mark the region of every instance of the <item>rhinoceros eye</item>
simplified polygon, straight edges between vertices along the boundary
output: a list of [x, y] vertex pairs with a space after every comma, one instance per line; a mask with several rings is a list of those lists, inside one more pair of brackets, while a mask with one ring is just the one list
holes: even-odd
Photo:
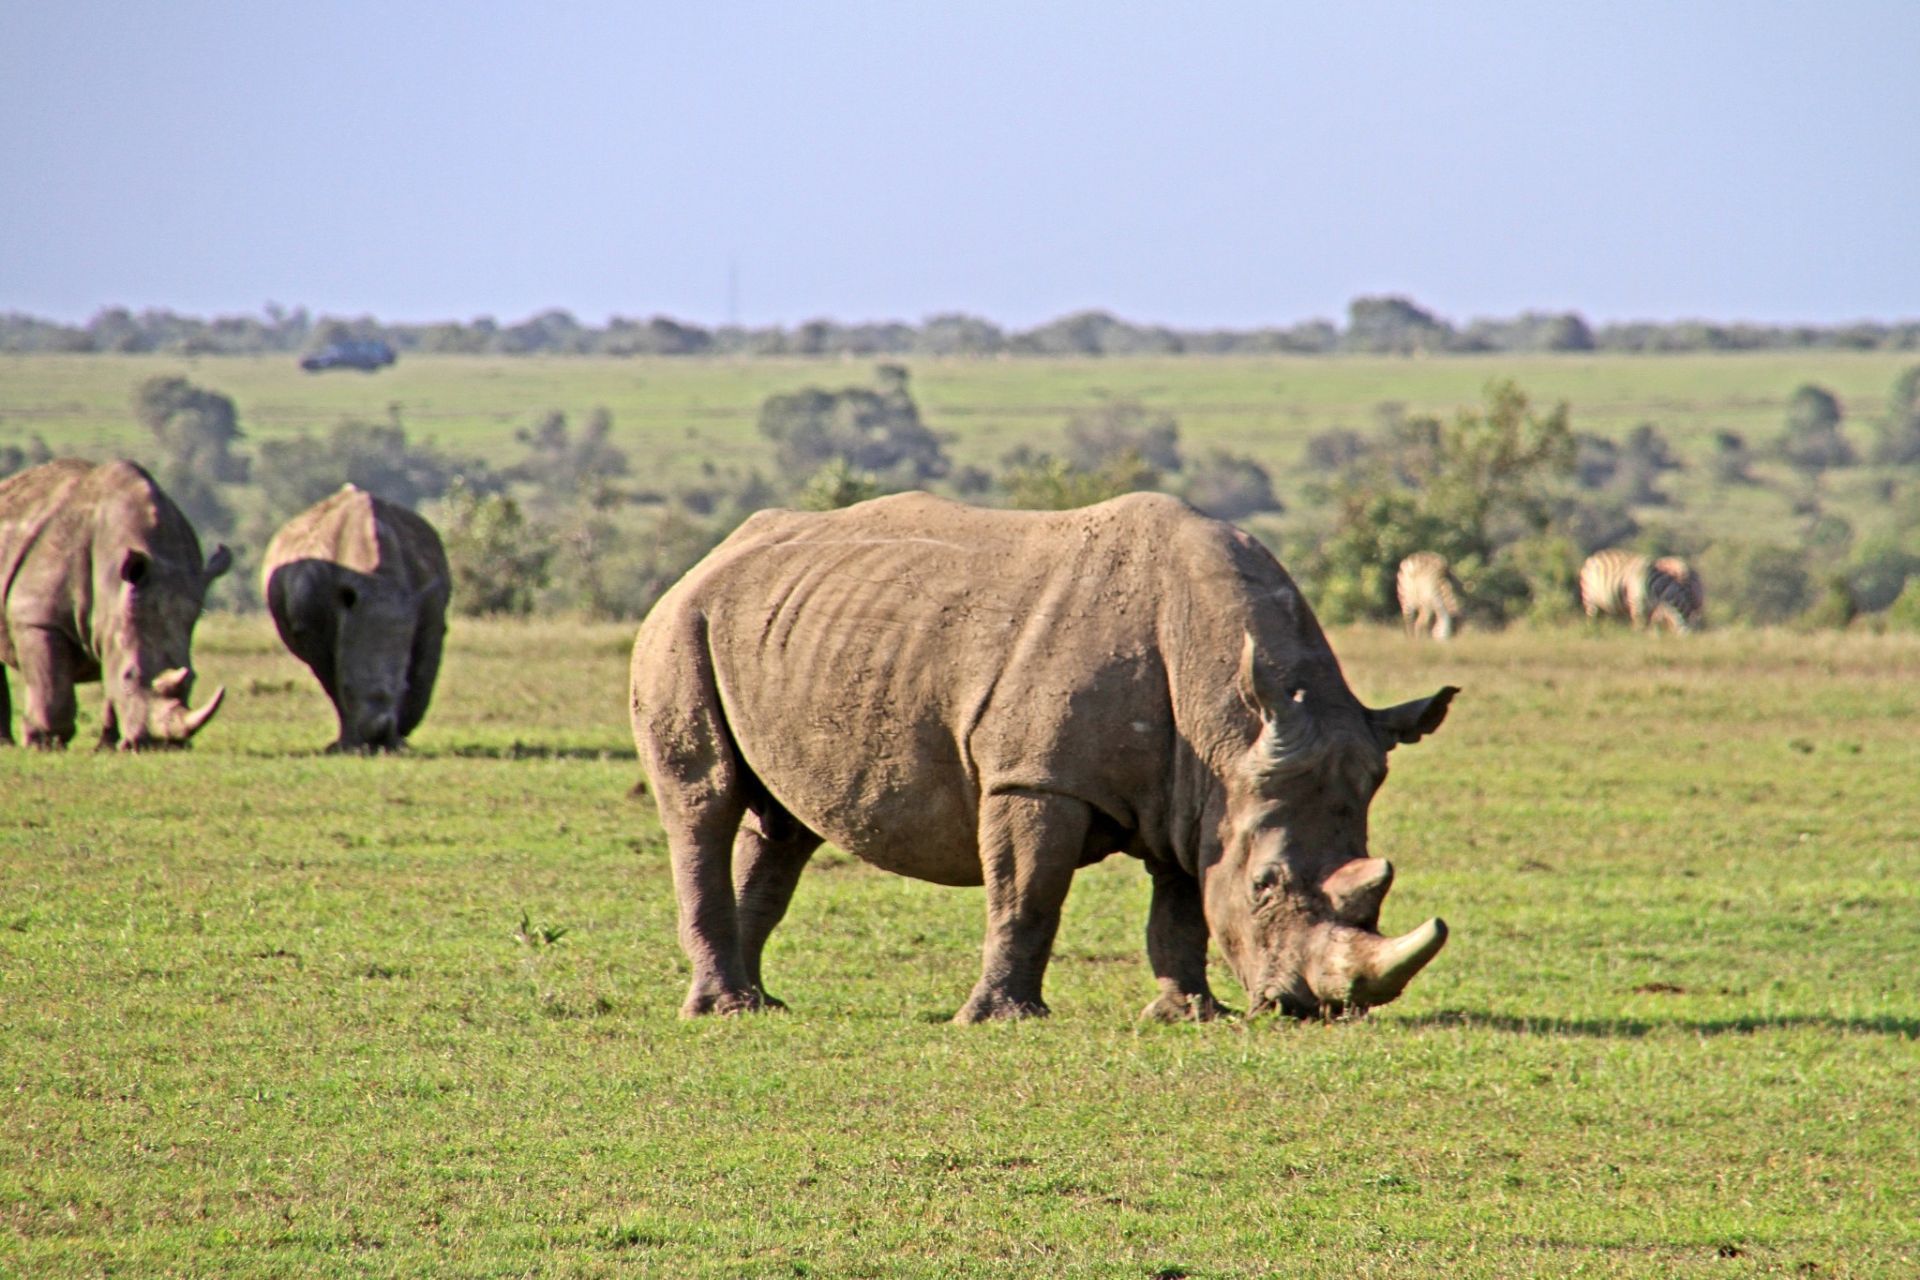
[[1279, 884], [1282, 878], [1281, 867], [1276, 863], [1268, 863], [1255, 874], [1252, 883], [1252, 888], [1256, 896], [1264, 897], [1270, 894]]

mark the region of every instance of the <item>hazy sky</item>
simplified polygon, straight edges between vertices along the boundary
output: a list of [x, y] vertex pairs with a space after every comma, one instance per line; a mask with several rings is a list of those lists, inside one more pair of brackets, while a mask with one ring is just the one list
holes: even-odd
[[242, 3], [0, 0], [0, 308], [78, 321], [109, 303], [206, 313], [255, 311], [268, 302], [397, 320], [524, 316], [557, 305], [587, 320], [656, 314], [753, 323], [901, 318], [962, 309], [1017, 327], [1092, 306], [1144, 321], [1242, 326], [1341, 315], [1354, 294], [1401, 291], [1452, 319], [1571, 307], [1592, 317], [1830, 321], [1920, 315], [1920, 3], [1553, 4], [893, 3]]

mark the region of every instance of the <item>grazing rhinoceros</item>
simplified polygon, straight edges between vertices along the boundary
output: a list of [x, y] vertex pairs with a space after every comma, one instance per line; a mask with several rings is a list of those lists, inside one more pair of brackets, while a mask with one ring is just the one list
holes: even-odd
[[330, 750], [389, 750], [399, 747], [426, 714], [441, 658], [451, 574], [441, 542], [431, 525], [416, 513], [349, 485], [287, 522], [270, 541], [263, 568], [264, 595], [285, 646], [312, 669], [333, 704], [339, 720], [339, 737]]
[[[224, 544], [205, 561], [191, 524], [144, 469], [127, 460], [102, 464], [61, 458], [0, 481], [0, 661], [20, 672], [25, 686], [24, 737], [30, 747], [60, 747], [70, 742], [76, 730], [75, 684], [100, 680], [105, 690], [100, 747], [183, 745], [214, 715], [225, 693], [221, 688], [196, 712], [187, 706], [193, 682], [191, 639], [208, 587], [231, 563]], [[12, 743], [10, 698], [5, 670], [0, 668], [0, 743]]]
[[762, 985], [761, 954], [806, 861], [823, 838], [880, 868], [938, 883], [987, 887], [984, 971], [956, 1021], [1045, 1014], [1041, 982], [1073, 872], [1118, 851], [1145, 860], [1154, 881], [1146, 950], [1161, 991], [1146, 1016], [1207, 1019], [1221, 1012], [1205, 977], [1210, 934], [1256, 1009], [1326, 1017], [1392, 1001], [1446, 940], [1438, 918], [1396, 938], [1375, 931], [1393, 869], [1367, 852], [1367, 812], [1391, 748], [1436, 730], [1456, 689], [1379, 711], [1357, 702], [1308, 606], [1281, 566], [1255, 540], [1164, 495], [1135, 495], [1067, 513], [988, 511], [909, 493], [822, 515], [768, 510], [753, 517], [664, 596], [639, 630], [632, 661], [632, 723], [669, 843], [683, 944], [694, 970], [684, 1015], [778, 1006]]

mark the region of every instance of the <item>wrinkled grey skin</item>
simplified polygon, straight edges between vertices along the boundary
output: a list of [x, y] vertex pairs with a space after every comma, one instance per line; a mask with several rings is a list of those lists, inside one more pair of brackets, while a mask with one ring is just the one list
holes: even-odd
[[909, 493], [825, 514], [759, 513], [668, 591], [640, 628], [631, 665], [634, 738], [670, 845], [683, 945], [693, 964], [685, 1015], [779, 1006], [762, 984], [761, 953], [808, 858], [824, 839], [881, 868], [941, 884], [986, 886], [987, 932], [981, 976], [957, 1021], [1043, 1015], [1042, 980], [1073, 871], [1117, 852], [1142, 859], [1154, 883], [1146, 950], [1160, 989], [1147, 1017], [1208, 1019], [1222, 1012], [1205, 972], [1212, 938], [1256, 1010], [1331, 1017], [1391, 1001], [1446, 940], [1437, 918], [1397, 939], [1376, 931], [1393, 868], [1367, 853], [1367, 812], [1392, 748], [1436, 730], [1455, 691], [1377, 711], [1356, 701], [1306, 603], [1277, 561], [1249, 536], [1163, 495], [1134, 495], [1069, 513], [988, 511]]
[[[224, 689], [196, 711], [188, 706], [194, 680], [190, 642], [209, 584], [231, 564], [225, 545], [203, 562], [198, 539], [185, 517], [142, 468], [126, 460], [100, 464], [63, 458], [0, 481], [0, 659], [19, 672], [24, 686], [23, 735], [29, 747], [64, 748], [76, 733], [75, 683], [102, 681], [105, 696], [100, 747], [184, 746], [218, 709]], [[0, 744], [12, 744], [10, 691], [5, 670], [0, 668]]]
[[429, 523], [413, 512], [348, 485], [285, 524], [270, 543], [263, 569], [265, 599], [284, 644], [314, 672], [335, 708], [340, 728], [333, 751], [385, 751], [398, 749], [426, 715], [442, 654], [450, 575], [441, 542]]

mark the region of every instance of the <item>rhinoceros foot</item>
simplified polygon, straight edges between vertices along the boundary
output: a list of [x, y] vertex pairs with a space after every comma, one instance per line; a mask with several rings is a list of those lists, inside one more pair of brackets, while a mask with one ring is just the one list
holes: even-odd
[[396, 739], [384, 742], [354, 741], [336, 740], [325, 749], [325, 754], [339, 754], [369, 756], [403, 753], [407, 747], [405, 740]]
[[714, 1014], [729, 1015], [758, 1012], [773, 1009], [786, 1009], [785, 1005], [757, 990], [749, 989], [736, 991], [695, 991], [690, 993], [680, 1010], [682, 1018], [691, 1018]]
[[1201, 1022], [1232, 1016], [1233, 1011], [1220, 1003], [1211, 994], [1163, 993], [1147, 1006], [1141, 1015], [1141, 1020], [1166, 1023]]
[[1045, 1003], [1037, 999], [1029, 1000], [1018, 999], [1002, 992], [976, 990], [954, 1017], [953, 1022], [964, 1025], [1001, 1020], [1008, 1020], [1049, 1016], [1051, 1011]]

